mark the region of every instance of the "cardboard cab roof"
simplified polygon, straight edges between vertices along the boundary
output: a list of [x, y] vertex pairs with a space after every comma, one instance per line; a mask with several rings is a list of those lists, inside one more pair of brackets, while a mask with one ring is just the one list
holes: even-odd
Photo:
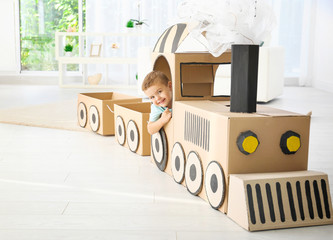
[[160, 37], [157, 42], [152, 52], [167, 53], [196, 53], [194, 52], [209, 53], [203, 43], [208, 42], [204, 36], [201, 36], [199, 42], [197, 39], [193, 38], [189, 31], [187, 24], [183, 23], [179, 23], [172, 26], [165, 30]]

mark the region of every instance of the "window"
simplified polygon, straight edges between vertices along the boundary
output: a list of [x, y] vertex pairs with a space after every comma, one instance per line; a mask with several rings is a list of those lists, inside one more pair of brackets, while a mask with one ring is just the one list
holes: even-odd
[[84, 29], [85, 24], [84, 20], [85, 8], [85, 0], [20, 0], [20, 33], [21, 55], [21, 71], [57, 71], [58, 69], [57, 61], [55, 59], [55, 42], [54, 37], [56, 31], [67, 31], [73, 29]]
[[311, 27], [311, 14], [313, 1], [311, 0], [303, 1], [305, 0], [296, 0], [292, 1], [286, 0], [272, 0], [273, 8], [277, 18], [277, 26], [272, 34], [272, 45], [279, 45], [285, 47], [285, 57], [284, 74], [286, 78], [294, 77], [299, 78], [303, 74], [307, 74], [304, 72], [308, 66], [302, 62], [302, 55], [307, 55], [309, 50], [309, 39], [311, 35], [308, 29]]

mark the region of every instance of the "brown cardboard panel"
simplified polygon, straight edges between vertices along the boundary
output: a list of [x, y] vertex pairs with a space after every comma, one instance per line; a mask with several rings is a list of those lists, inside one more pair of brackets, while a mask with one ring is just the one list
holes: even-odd
[[85, 106], [87, 111], [87, 123], [85, 127], [86, 128], [91, 130], [90, 121], [89, 122], [90, 108], [91, 106], [95, 106], [97, 108], [99, 115], [99, 119], [100, 125], [98, 130], [96, 132], [103, 135], [103, 124], [104, 126], [103, 117], [103, 108], [102, 101], [99, 100], [83, 94], [79, 94], [78, 97], [78, 104], [81, 102], [86, 105]]
[[294, 172], [273, 173], [253, 174], [230, 174], [228, 216], [242, 227], [250, 231], [294, 227], [318, 225], [333, 224], [332, 207], [328, 179], [326, 174], [320, 172], [310, 171], [298, 171]]
[[150, 111], [151, 103], [149, 102], [142, 102], [142, 103], [140, 102], [139, 104], [135, 103], [122, 103], [116, 104], [128, 109], [129, 110], [135, 111], [143, 113], [150, 113]]
[[101, 100], [111, 100], [113, 96], [113, 92], [97, 92], [95, 93], [79, 93], [82, 95]]
[[[173, 110], [174, 112], [174, 121], [178, 123], [174, 125], [174, 142], [177, 142], [181, 144], [184, 150], [186, 160], [191, 150], [197, 153], [201, 160], [203, 170], [204, 180], [205, 182], [205, 174], [208, 164], [212, 161], [217, 161], [221, 166], [225, 175], [228, 176], [228, 163], [227, 159], [228, 153], [228, 140], [229, 130], [228, 126], [229, 122], [228, 118], [222, 116], [203, 108], [197, 108], [191, 105], [186, 105], [187, 101], [177, 101]], [[201, 192], [197, 195], [207, 201], [206, 190], [203, 181]], [[225, 213], [227, 209], [227, 204], [228, 200], [225, 196], [224, 202], [219, 210]], [[228, 189], [228, 178], [225, 177], [225, 188]], [[215, 105], [215, 103], [211, 101], [205, 101], [208, 107], [210, 104]], [[183, 185], [186, 186], [185, 181], [183, 181]]]
[[153, 65], [153, 70], [157, 70], [162, 72], [167, 76], [170, 81], [172, 81], [172, 86], [174, 83], [174, 65], [172, 64], [174, 61], [174, 54], [161, 55], [160, 53], [152, 53]]
[[[132, 121], [134, 122], [138, 130], [138, 146], [135, 152], [141, 155], [146, 156], [150, 155], [150, 136], [147, 130], [147, 124], [149, 120], [150, 108], [151, 103], [147, 102], [143, 102], [141, 103], [130, 103], [114, 104], [114, 122], [118, 116], [122, 117], [125, 125], [125, 131], [127, 135], [127, 133], [129, 122]], [[128, 139], [126, 135], [126, 140], [124, 146], [129, 148]], [[117, 135], [116, 135], [116, 139], [118, 142]]]
[[271, 116], [297, 116], [301, 115], [301, 114], [284, 110], [279, 109], [266, 106], [262, 105], [257, 105], [257, 110], [256, 114], [260, 115]]
[[207, 64], [184, 64], [181, 66], [182, 76], [181, 80], [183, 84], [186, 83], [212, 83], [214, 82], [213, 73], [213, 65]]
[[210, 76], [205, 79], [212, 79], [212, 76], [214, 76], [216, 69], [215, 64], [226, 63], [231, 63], [231, 52], [226, 52], [219, 57], [215, 58], [211, 54], [207, 53], [175, 53], [177, 54], [169, 53], [165, 53], [163, 54], [154, 52], [152, 55], [152, 62], [154, 63], [153, 70], [159, 70], [165, 73], [172, 82], [173, 88], [173, 101], [182, 100], [202, 100], [207, 99], [222, 100], [231, 99], [224, 97], [215, 97], [211, 96], [212, 94], [199, 98], [197, 97], [182, 97], [181, 91], [182, 89], [180, 78], [181, 80], [181, 70], [180, 63], [193, 63], [210, 64], [213, 68], [212, 73], [209, 73]]
[[[183, 72], [182, 70], [184, 65], [191, 64], [207, 64], [213, 71], [209, 72], [204, 68], [200, 68], [197, 70], [200, 74], [200, 79], [206, 79], [210, 81], [213, 77], [215, 73], [214, 69], [214, 65], [218, 64], [227, 63], [231, 62], [231, 52], [225, 52], [219, 57], [214, 58], [211, 54], [205, 53], [179, 53], [175, 54], [175, 63], [171, 63], [175, 65], [175, 74], [173, 77], [174, 89], [173, 87], [174, 93], [174, 100], [185, 100], [196, 99], [192, 97], [186, 97], [182, 96], [181, 87], [181, 81]], [[214, 98], [212, 93], [209, 95], [205, 95], [202, 99], [212, 99]], [[203, 70], [200, 71], [200, 69], [205, 69]]]
[[203, 100], [197, 101], [193, 100], [179, 101], [191, 106], [212, 112], [217, 112], [215, 113], [221, 114], [227, 117], [237, 118], [241, 118], [248, 117], [246, 118], [255, 117], [266, 117], [270, 116], [275, 117], [282, 117], [287, 116], [285, 117], [294, 116], [305, 116], [302, 114], [297, 113], [269, 107], [260, 105], [257, 106], [257, 110], [259, 110], [255, 113], [234, 113], [230, 112], [230, 101], [228, 101], [229, 97], [224, 97], [224, 99], [220, 101], [220, 97], [216, 98], [213, 98], [209, 100]]
[[[191, 150], [197, 152], [201, 159], [204, 171], [206, 171], [207, 165], [212, 161], [218, 161], [223, 169], [225, 176], [234, 173], [273, 172], [284, 171], [307, 170], [307, 161], [310, 117], [302, 115], [289, 116], [285, 116], [282, 110], [282, 117], [253, 114], [230, 114], [225, 103], [217, 101], [176, 101], [173, 109], [175, 122], [178, 122], [174, 126], [174, 142], [179, 142], [182, 146], [185, 152], [186, 157]], [[301, 137], [301, 147], [295, 154], [289, 155], [284, 154], [280, 148], [280, 139], [282, 134], [289, 129], [299, 133]], [[246, 155], [239, 150], [237, 146], [237, 139], [240, 133], [250, 130], [255, 132], [259, 139], [260, 143], [256, 151], [252, 154]], [[228, 198], [226, 197], [225, 201], [220, 210], [223, 212], [227, 211]], [[206, 200], [205, 190], [204, 186], [199, 196]], [[228, 191], [228, 180], [226, 177], [226, 191]], [[202, 123], [204, 127], [202, 131]], [[268, 112], [275, 112], [271, 110]]]
[[[270, 117], [230, 118], [230, 129], [228, 167], [229, 174], [240, 173], [278, 172], [307, 170], [309, 141], [310, 116], [302, 116], [276, 117]], [[281, 135], [290, 130], [299, 134], [301, 145], [297, 152], [293, 154], [284, 154], [280, 147]], [[253, 153], [246, 155], [240, 151], [237, 145], [237, 140], [241, 133], [245, 132], [250, 131], [256, 134], [259, 142], [257, 149]]]
[[211, 83], [184, 83], [182, 92], [183, 96], [200, 96], [198, 97], [207, 96], [211, 96], [211, 94], [213, 86]]
[[[113, 107], [115, 103], [138, 102], [142, 102], [142, 99], [135, 97], [119, 93], [113, 92], [99, 92], [95, 93], [80, 93], [78, 96], [78, 103], [83, 102], [87, 109], [87, 114], [89, 117], [89, 110], [92, 105], [96, 106], [98, 111], [100, 124], [99, 129], [95, 132], [102, 135], [114, 135], [114, 117], [113, 115], [114, 107]], [[90, 129], [89, 118], [86, 127]]]

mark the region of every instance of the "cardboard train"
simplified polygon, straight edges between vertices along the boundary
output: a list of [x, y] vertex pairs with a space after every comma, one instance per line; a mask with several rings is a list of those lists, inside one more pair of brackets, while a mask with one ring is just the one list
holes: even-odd
[[[206, 52], [176, 52], [189, 33], [186, 24], [176, 24], [165, 31], [158, 40], [152, 54], [153, 69], [164, 72], [172, 82], [173, 90], [173, 118], [160, 132], [150, 136], [147, 132], [147, 124], [151, 105], [133, 97], [124, 100], [125, 96], [121, 95], [122, 102], [93, 104], [93, 97], [103, 102], [109, 100], [90, 94], [80, 94], [78, 102], [78, 118], [81, 126], [85, 128], [88, 116], [92, 130], [103, 135], [103, 131], [96, 129], [94, 119], [100, 119], [99, 128], [113, 130], [107, 133], [115, 134], [118, 143], [141, 155], [151, 155], [158, 169], [172, 176], [176, 183], [184, 185], [191, 194], [201, 197], [209, 203], [211, 207], [224, 213], [241, 226], [249, 231], [328, 224], [333, 224], [331, 198], [327, 174], [308, 170], [308, 160], [310, 115], [304, 115], [257, 105], [256, 100], [258, 61], [258, 45], [233, 45], [231, 50], [224, 53], [218, 58]], [[231, 96], [214, 96], [214, 81], [217, 68], [231, 62]], [[112, 111], [104, 110], [106, 106], [112, 105]], [[113, 111], [114, 121], [110, 118]], [[104, 114], [109, 116], [107, 121]]]

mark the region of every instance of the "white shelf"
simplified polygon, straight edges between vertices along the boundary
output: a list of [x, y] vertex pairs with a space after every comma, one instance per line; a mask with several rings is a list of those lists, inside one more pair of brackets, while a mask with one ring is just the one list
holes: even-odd
[[101, 57], [58, 57], [58, 61], [63, 63], [64, 64], [137, 64], [137, 58], [130, 58], [112, 57], [114, 58], [108, 57], [109, 58]]
[[[134, 65], [138, 63], [138, 60], [136, 56], [136, 52], [130, 49], [129, 41], [133, 41], [136, 43], [141, 42], [156, 41], [159, 36], [158, 34], [148, 33], [138, 31], [133, 29], [125, 33], [110, 32], [106, 33], [68, 32], [55, 32], [55, 38], [56, 50], [55, 54], [58, 61], [59, 69], [59, 86], [64, 87], [87, 88], [120, 88], [124, 87], [128, 88], [132, 88], [134, 85], [130, 83], [131, 78], [130, 73], [130, 65]], [[116, 64], [120, 64], [127, 65], [127, 77], [123, 76], [125, 80], [121, 85], [113, 83], [109, 78], [110, 73], [109, 70], [108, 65], [113, 65]], [[103, 75], [103, 84], [102, 82], [98, 85], [90, 85], [87, 83], [88, 71], [88, 66], [94, 64], [105, 65], [102, 75]], [[66, 68], [67, 64], [79, 64], [79, 73], [82, 77], [81, 83], [70, 81], [68, 75]], [[78, 45], [78, 49], [75, 56], [65, 56], [63, 49], [67, 41], [67, 39], [73, 37]], [[97, 39], [102, 45], [102, 50], [100, 56], [90, 56], [90, 48], [89, 44], [91, 44], [93, 39]], [[109, 46], [111, 39], [117, 39], [120, 44], [120, 49], [113, 49]]]

